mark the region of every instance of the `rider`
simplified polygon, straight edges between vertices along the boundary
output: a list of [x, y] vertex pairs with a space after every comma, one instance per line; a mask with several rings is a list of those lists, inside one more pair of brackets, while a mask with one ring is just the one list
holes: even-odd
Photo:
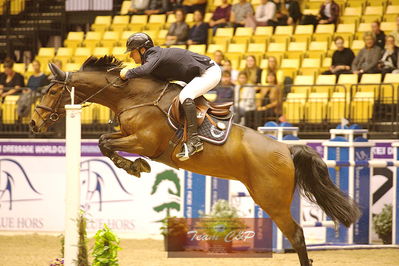
[[119, 76], [123, 79], [127, 79], [139, 77], [151, 74], [158, 79], [170, 81], [177, 80], [186, 82], [187, 84], [182, 90], [179, 95], [179, 100], [183, 107], [187, 121], [187, 132], [188, 140], [183, 146], [181, 152], [176, 155], [181, 161], [187, 160], [191, 156], [196, 153], [202, 151], [203, 145], [197, 133], [197, 114], [194, 99], [206, 93], [213, 88], [220, 82], [221, 76], [221, 70], [219, 66], [207, 56], [194, 53], [185, 49], [173, 48], [163, 48], [155, 46], [150, 36], [144, 33], [135, 33], [129, 37], [126, 44], [127, 48], [126, 52], [130, 52], [130, 57], [134, 60], [136, 64], [141, 64], [141, 66], [131, 69], [122, 69]]

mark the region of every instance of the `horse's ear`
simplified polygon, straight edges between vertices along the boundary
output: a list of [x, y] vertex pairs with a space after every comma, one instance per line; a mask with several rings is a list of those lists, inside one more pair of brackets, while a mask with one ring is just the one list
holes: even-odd
[[49, 67], [53, 75], [55, 76], [56, 80], [61, 81], [65, 81], [66, 77], [65, 71], [64, 73], [57, 65], [56, 65], [52, 63], [49, 63]]

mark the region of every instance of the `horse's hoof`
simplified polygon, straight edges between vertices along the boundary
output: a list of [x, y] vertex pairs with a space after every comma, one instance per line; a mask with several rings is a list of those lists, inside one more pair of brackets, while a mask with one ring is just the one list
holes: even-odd
[[144, 172], [149, 173], [151, 172], [151, 167], [147, 161], [141, 158], [139, 158], [134, 161], [137, 162], [140, 170], [140, 172]]
[[131, 175], [135, 176], [139, 178], [141, 177], [141, 175], [140, 171], [138, 171], [134, 168], [128, 168], [130, 169], [125, 169], [126, 172]]

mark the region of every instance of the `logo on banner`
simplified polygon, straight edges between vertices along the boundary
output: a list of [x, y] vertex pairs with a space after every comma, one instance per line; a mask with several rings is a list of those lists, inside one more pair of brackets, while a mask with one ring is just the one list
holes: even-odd
[[82, 184], [81, 189], [82, 197], [82, 208], [87, 211], [97, 208], [96, 210], [101, 212], [103, 209], [103, 205], [109, 203], [116, 203], [120, 202], [133, 201], [132, 197], [132, 193], [127, 190], [120, 177], [116, 173], [111, 164], [101, 159], [89, 159], [81, 163], [81, 174]]
[[176, 173], [172, 170], [168, 170], [158, 174], [157, 175], [155, 181], [152, 188], [151, 195], [153, 195], [157, 192], [159, 187], [161, 183], [168, 183], [175, 187], [175, 191], [168, 187], [168, 195], [172, 195], [173, 199], [167, 202], [166, 202], [152, 208], [158, 213], [164, 211], [166, 212], [166, 217], [169, 217], [172, 210], [179, 211], [180, 211], [180, 192], [181, 190], [180, 181]]
[[12, 211], [13, 205], [14, 204], [21, 202], [41, 200], [40, 194], [37, 190], [30, 179], [25, 170], [20, 163], [15, 160], [11, 159], [0, 159], [0, 209], [5, 207]]

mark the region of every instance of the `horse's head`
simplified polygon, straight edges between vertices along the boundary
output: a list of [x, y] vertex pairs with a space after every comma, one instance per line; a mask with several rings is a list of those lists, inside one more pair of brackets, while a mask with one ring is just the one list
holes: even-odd
[[54, 64], [50, 63], [49, 66], [51, 71], [53, 75], [53, 79], [50, 84], [47, 88], [44, 95], [41, 100], [40, 104], [37, 105], [34, 111], [30, 125], [32, 132], [37, 133], [43, 133], [47, 131], [49, 126], [53, 125], [57, 121], [63, 116], [65, 115], [65, 109], [64, 107], [66, 103], [67, 105], [70, 98], [66, 84], [67, 82], [69, 73], [65, 73]]
[[[50, 62], [49, 67], [53, 75], [52, 81], [40, 102], [36, 107], [30, 123], [31, 130], [35, 133], [43, 133], [47, 131], [49, 127], [59, 120], [59, 118], [65, 115], [65, 105], [70, 103], [70, 89], [75, 86], [75, 103], [95, 102], [94, 100], [100, 97], [105, 98], [107, 102], [111, 101], [103, 91], [102, 95], [97, 92], [103, 88], [116, 87], [119, 85], [115, 81], [119, 76], [119, 71], [122, 67], [122, 62], [117, 60], [111, 56], [105, 56], [100, 58], [92, 57], [88, 58], [79, 71], [75, 72], [64, 72], [55, 65]], [[104, 105], [104, 101], [100, 99], [100, 103]], [[108, 87], [108, 84], [113, 85]]]

